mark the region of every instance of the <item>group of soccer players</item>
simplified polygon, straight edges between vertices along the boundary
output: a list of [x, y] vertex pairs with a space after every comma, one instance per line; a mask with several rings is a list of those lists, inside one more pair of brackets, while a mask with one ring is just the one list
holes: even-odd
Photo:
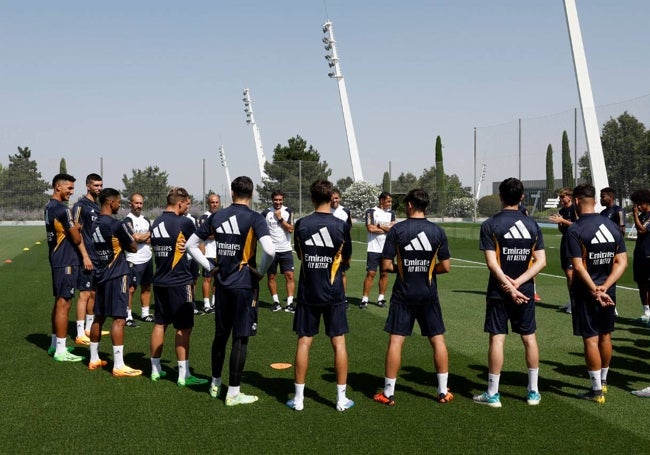
[[[264, 216], [250, 209], [254, 182], [244, 175], [231, 182], [232, 205], [211, 214], [199, 228], [186, 216], [191, 199], [185, 189], [176, 186], [168, 192], [166, 210], [151, 225], [150, 242], [157, 268], [153, 280], [155, 305], [154, 326], [151, 338], [151, 380], [156, 381], [165, 375], [160, 365], [165, 330], [170, 323], [174, 326], [180, 386], [205, 384], [209, 381], [192, 376], [189, 367], [190, 336], [194, 323], [194, 276], [185, 257], [186, 251], [212, 279], [215, 289], [215, 334], [212, 346], [212, 379], [208, 392], [216, 399], [222, 392], [222, 375], [228, 339], [232, 336], [229, 382], [225, 400], [227, 406], [254, 403], [258, 398], [240, 391], [249, 338], [257, 332], [259, 284], [277, 253]], [[143, 373], [123, 363], [124, 326], [127, 315], [130, 273], [124, 252], [138, 249], [130, 224], [115, 219], [121, 200], [119, 191], [106, 187], [97, 193], [100, 206], [90, 229], [91, 246], [82, 237], [80, 223], [76, 223], [66, 203], [74, 191], [74, 177], [61, 173], [53, 179], [53, 195], [45, 210], [55, 301], [52, 317], [52, 354], [57, 361], [82, 361], [66, 349], [67, 316], [79, 276], [92, 275], [96, 294], [90, 336], [90, 370], [103, 368], [108, 363], [97, 355], [105, 319], [112, 316], [113, 376], [137, 376]], [[448, 403], [454, 398], [448, 386], [448, 356], [444, 338], [445, 327], [438, 297], [436, 275], [450, 272], [450, 251], [444, 230], [424, 217], [430, 198], [424, 190], [412, 189], [403, 200], [407, 218], [396, 224], [393, 219], [375, 223], [386, 237], [380, 253], [380, 271], [396, 275], [384, 330], [389, 333], [383, 389], [373, 399], [387, 405], [395, 405], [394, 391], [405, 338], [411, 335], [416, 321], [432, 346], [438, 383], [437, 402]], [[485, 330], [490, 336], [488, 356], [489, 375], [487, 392], [474, 396], [474, 402], [500, 408], [499, 381], [508, 322], [524, 343], [528, 373], [527, 404], [536, 405], [542, 401], [538, 386], [539, 356], [537, 346], [533, 279], [546, 265], [542, 233], [537, 224], [518, 209], [524, 194], [521, 181], [510, 177], [498, 187], [504, 209], [482, 224], [480, 242], [490, 274], [486, 303]], [[344, 276], [351, 259], [350, 223], [333, 215], [332, 197], [340, 195], [329, 181], [319, 179], [309, 188], [315, 211], [293, 225], [294, 247], [301, 264], [293, 325], [298, 338], [295, 360], [295, 395], [286, 405], [297, 411], [304, 409], [304, 391], [311, 345], [322, 318], [333, 348], [337, 387], [336, 409], [343, 412], [355, 405], [346, 395], [348, 360], [345, 337], [348, 330]], [[572, 285], [574, 334], [583, 337], [586, 363], [593, 387], [581, 397], [603, 403], [615, 314], [615, 285], [628, 264], [623, 236], [615, 223], [594, 213], [595, 191], [591, 185], [580, 185], [572, 192], [578, 218], [567, 231], [566, 251], [576, 273]], [[217, 256], [210, 261], [204, 253], [203, 243], [213, 240]], [[262, 250], [259, 266], [255, 258], [258, 243]], [[646, 213], [650, 197], [639, 210]], [[366, 285], [362, 305], [367, 304]]]

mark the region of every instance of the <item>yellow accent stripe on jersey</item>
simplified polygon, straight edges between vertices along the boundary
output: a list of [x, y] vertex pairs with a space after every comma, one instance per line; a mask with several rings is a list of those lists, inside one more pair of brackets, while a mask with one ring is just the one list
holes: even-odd
[[256, 240], [254, 236], [254, 232], [252, 228], [247, 233], [244, 245], [241, 262], [239, 267], [240, 271], [244, 266], [248, 264], [249, 260], [254, 257], [254, 254], [256, 246]]
[[501, 267], [501, 258], [499, 253], [501, 250], [499, 242], [496, 236], [496, 235], [493, 234], [493, 240], [495, 244], [495, 246], [496, 260], [499, 267], [500, 269]]
[[66, 232], [64, 227], [58, 219], [54, 219], [54, 229], [56, 241], [55, 247], [54, 247], [53, 251], [57, 251], [61, 246], [65, 240], [66, 238]]
[[333, 259], [332, 268], [330, 274], [330, 285], [333, 285], [336, 275], [337, 272], [341, 265], [342, 261], [342, 252], [343, 244], [341, 244]]
[[184, 256], [185, 255], [184, 253], [180, 251], [180, 244], [185, 241], [184, 233], [180, 232], [177, 238], [175, 243], [174, 254], [173, 260], [171, 268], [173, 269]]
[[434, 274], [435, 276], [435, 267], [437, 263], [437, 255], [439, 250], [439, 246], [436, 250], [431, 262], [430, 265], [428, 272], [428, 282], [429, 286], [431, 286], [433, 279]]
[[107, 267], [112, 268], [122, 252], [122, 249], [118, 238], [112, 235], [111, 240], [112, 246], [114, 257], [113, 255], [113, 259], [111, 262]]

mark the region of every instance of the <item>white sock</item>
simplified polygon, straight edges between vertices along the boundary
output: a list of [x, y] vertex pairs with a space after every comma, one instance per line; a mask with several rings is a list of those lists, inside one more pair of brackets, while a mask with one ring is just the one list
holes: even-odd
[[601, 373], [600, 369], [595, 371], [588, 371], [592, 387], [592, 390], [597, 391], [602, 390], [601, 379]]
[[386, 300], [385, 299], [385, 298], [384, 294], [379, 294], [378, 297], [378, 301]]
[[229, 386], [228, 389], [227, 393], [227, 397], [233, 397], [237, 396], [240, 392], [240, 386]]
[[120, 369], [124, 367], [125, 366], [123, 358], [123, 345], [119, 346], [113, 346], [114, 365], [114, 369]]
[[488, 374], [488, 387], [487, 392], [489, 396], [492, 396], [498, 393], [499, 387], [500, 374]]
[[650, 305], [643, 305], [643, 307], [644, 315], [649, 316], [650, 316]]
[[207, 297], [203, 299], [203, 304], [206, 309], [210, 307], [210, 298]]
[[214, 306], [215, 302], [215, 295], [213, 294], [211, 298], [211, 305]]
[[56, 343], [57, 339], [56, 334], [51, 334], [51, 342], [50, 347], [56, 349]]
[[275, 303], [279, 303], [279, 298], [277, 294], [273, 294], [275, 295], [272, 295], [273, 302]]
[[142, 312], [141, 317], [143, 318], [147, 316], [149, 316], [149, 312], [150, 308], [149, 306], [142, 306]]
[[532, 391], [539, 392], [538, 383], [539, 372], [539, 368], [529, 368], [528, 371], [528, 392]]
[[151, 363], [152, 375], [155, 374], [160, 374], [161, 370], [162, 370], [161, 366], [161, 362], [160, 358], [153, 358], [153, 357], [150, 359]]
[[96, 362], [100, 360], [100, 358], [98, 352], [99, 342], [91, 342], [90, 345], [90, 362]]
[[222, 382], [222, 378], [221, 377], [215, 378], [217, 377], [212, 377], [211, 387], [212, 386], [221, 386]]
[[288, 296], [287, 299], [287, 303], [288, 305], [292, 305], [293, 303], [293, 296]]
[[55, 355], [63, 354], [68, 351], [67, 350], [66, 342], [67, 338], [60, 338], [56, 337], [55, 340], [55, 346], [56, 348]]
[[337, 402], [340, 403], [344, 403], [348, 401], [348, 399], [346, 396], [346, 384], [337, 384]]
[[189, 377], [189, 362], [190, 361], [187, 360], [183, 361], [178, 361], [178, 380], [183, 379], [183, 380]]
[[438, 394], [447, 394], [448, 390], [447, 384], [448, 380], [448, 373], [437, 373], [438, 387]]
[[78, 320], [76, 321], [77, 333], [77, 337], [84, 337], [85, 335], [85, 320]]
[[383, 392], [386, 397], [390, 397], [394, 395], [396, 380], [396, 378], [389, 378], [385, 377], [385, 383], [384, 390]]
[[132, 311], [131, 309], [127, 309], [127, 317], [126, 319], [128, 320], [133, 319]]
[[601, 384], [602, 383], [606, 383], [607, 381], [607, 377], [609, 369], [609, 367], [605, 368], [601, 368], [600, 373]]
[[94, 315], [88, 315], [88, 313], [85, 317], [85, 331], [90, 332], [92, 324], [94, 321]]
[[369, 300], [368, 296], [364, 296], [366, 295], [362, 296], [362, 303], [367, 303]]
[[304, 401], [304, 394], [305, 384], [300, 384], [294, 383], [295, 388], [295, 392], [294, 401], [295, 402], [299, 403]]

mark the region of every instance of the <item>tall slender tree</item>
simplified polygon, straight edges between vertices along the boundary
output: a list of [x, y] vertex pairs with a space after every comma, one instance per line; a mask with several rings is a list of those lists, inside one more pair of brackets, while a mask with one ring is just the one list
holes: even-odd
[[573, 166], [571, 158], [571, 153], [569, 145], [568, 136], [566, 130], [562, 133], [562, 175], [563, 187], [567, 187], [572, 188], [575, 186], [575, 181], [573, 173]]
[[553, 157], [553, 151], [552, 146], [550, 143], [547, 148], [546, 157], [546, 189], [549, 196], [554, 193], [555, 189], [554, 185], [555, 176], [554, 178]]
[[67, 167], [65, 158], [61, 158], [59, 168], [59, 172], [62, 173], [67, 173]]
[[447, 204], [447, 195], [445, 185], [446, 180], [445, 177], [443, 162], [443, 157], [441, 140], [440, 136], [437, 136], [436, 141], [435, 149], [436, 171], [436, 184], [437, 202], [438, 200], [437, 209], [437, 213], [445, 213]]
[[383, 174], [382, 185], [382, 190], [385, 191], [390, 192], [391, 190], [390, 179], [390, 175], [386, 170]]

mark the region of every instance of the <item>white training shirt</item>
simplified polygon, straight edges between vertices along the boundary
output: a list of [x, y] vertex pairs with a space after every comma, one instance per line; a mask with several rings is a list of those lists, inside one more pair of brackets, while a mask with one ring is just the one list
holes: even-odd
[[[291, 233], [284, 229], [280, 223], [276, 218], [274, 209], [271, 207], [262, 212], [268, 225], [271, 237], [275, 246], [276, 253], [281, 252], [288, 252], [292, 251], [291, 238]], [[293, 225], [293, 215], [291, 210], [284, 206], [281, 206], [281, 218], [288, 223]]]
[[[390, 224], [395, 218], [395, 213], [391, 210], [385, 211], [379, 207], [374, 207], [366, 211], [365, 220], [366, 218], [366, 225], [370, 224], [374, 225], [381, 224]], [[367, 237], [367, 251], [374, 253], [381, 253], [383, 249], [386, 237], [386, 233], [378, 234], [368, 232]]]
[[[126, 251], [126, 257], [127, 261], [133, 264], [143, 264], [149, 262], [152, 258], [152, 253], [150, 245], [147, 243], [141, 243], [137, 242], [137, 252], [133, 253]], [[129, 213], [126, 217], [130, 219], [133, 226], [133, 230], [135, 234], [141, 234], [149, 232], [151, 224], [149, 220], [142, 215], [136, 217], [133, 213]]]

